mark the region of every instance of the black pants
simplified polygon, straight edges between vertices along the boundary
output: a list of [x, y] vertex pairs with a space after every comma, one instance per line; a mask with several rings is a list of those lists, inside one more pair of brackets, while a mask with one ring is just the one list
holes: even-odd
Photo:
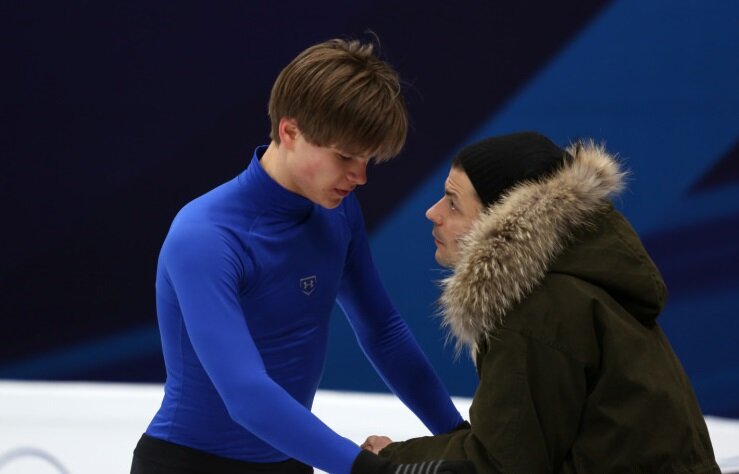
[[293, 459], [281, 462], [271, 463], [252, 463], [225, 458], [151, 437], [144, 434], [138, 443], [134, 451], [131, 474], [308, 474], [313, 473], [313, 468]]

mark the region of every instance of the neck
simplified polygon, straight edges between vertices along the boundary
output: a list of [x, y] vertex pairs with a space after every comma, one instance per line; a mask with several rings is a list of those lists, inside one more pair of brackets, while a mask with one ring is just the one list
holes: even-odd
[[285, 158], [283, 155], [283, 149], [274, 141], [272, 141], [262, 156], [260, 163], [265, 172], [275, 181], [284, 188], [293, 192], [297, 192], [291, 184], [291, 181], [285, 171]]

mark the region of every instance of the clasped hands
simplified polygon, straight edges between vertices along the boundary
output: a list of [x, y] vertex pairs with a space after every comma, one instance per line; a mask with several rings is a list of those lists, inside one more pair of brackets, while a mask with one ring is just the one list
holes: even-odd
[[373, 435], [368, 437], [365, 441], [360, 447], [375, 454], [379, 454], [380, 451], [393, 442], [390, 438], [386, 436]]

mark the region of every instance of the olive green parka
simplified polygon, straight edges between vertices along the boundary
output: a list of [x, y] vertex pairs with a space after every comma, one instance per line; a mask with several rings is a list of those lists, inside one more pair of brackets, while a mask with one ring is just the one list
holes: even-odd
[[666, 300], [666, 288], [660, 275], [628, 221], [610, 205], [610, 198], [622, 189], [624, 177], [616, 161], [600, 146], [590, 143], [568, 149], [573, 158], [548, 178], [519, 184], [483, 213], [461, 244], [461, 257], [452, 275], [442, 282], [441, 308], [443, 320], [460, 348], [471, 350], [480, 380], [470, 410], [471, 427], [440, 436], [424, 437], [391, 444], [379, 454], [401, 463], [431, 459], [472, 460], [480, 473], [719, 473], [706, 425], [686, 374], [656, 320]]

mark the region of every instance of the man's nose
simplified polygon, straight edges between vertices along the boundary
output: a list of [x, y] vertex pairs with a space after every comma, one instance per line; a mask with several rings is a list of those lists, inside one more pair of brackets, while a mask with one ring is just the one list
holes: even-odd
[[367, 176], [366, 169], [369, 161], [363, 160], [353, 160], [357, 162], [350, 170], [348, 176], [350, 181], [356, 185], [364, 185], [367, 181]]
[[436, 225], [441, 225], [441, 217], [438, 211], [438, 206], [441, 201], [439, 201], [433, 205], [426, 211], [425, 216], [426, 218]]

